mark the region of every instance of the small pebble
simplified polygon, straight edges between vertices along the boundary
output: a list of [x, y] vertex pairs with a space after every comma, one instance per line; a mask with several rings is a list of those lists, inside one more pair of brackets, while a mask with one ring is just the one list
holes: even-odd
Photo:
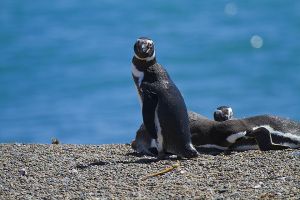
[[256, 185], [252, 188], [257, 189], [261, 188], [261, 185], [257, 184], [259, 185]]
[[280, 178], [276, 178], [279, 180], [286, 181], [286, 177], [278, 177]]
[[264, 182], [260, 182], [252, 188], [257, 189], [258, 189], [262, 187], [263, 183]]
[[218, 188], [218, 193], [224, 193], [228, 191], [228, 189], [224, 188], [220, 188], [219, 190]]
[[71, 173], [77, 174], [78, 172], [78, 170], [74, 169], [70, 170]]
[[19, 170], [19, 174], [22, 176], [26, 176], [27, 174], [27, 172], [25, 168], [23, 168]]

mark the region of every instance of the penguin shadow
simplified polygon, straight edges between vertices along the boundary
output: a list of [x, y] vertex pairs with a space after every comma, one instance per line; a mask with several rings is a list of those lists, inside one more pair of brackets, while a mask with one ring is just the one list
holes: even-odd
[[121, 160], [117, 161], [110, 162], [100, 161], [96, 161], [83, 163], [79, 163], [75, 165], [75, 168], [82, 170], [84, 170], [93, 166], [101, 166], [110, 165], [118, 163], [123, 164], [148, 164], [157, 162], [161, 160], [162, 159], [154, 158], [142, 158], [137, 160], [131, 161], [126, 160], [122, 161]]
[[224, 155], [228, 155], [232, 154], [232, 150], [220, 150], [211, 148], [195, 147], [198, 152], [200, 155], [203, 154], [215, 156], [222, 154]]
[[[120, 161], [123, 163], [130, 163], [145, 164], [157, 162], [163, 160], [170, 160], [174, 161], [179, 160], [188, 160], [188, 158], [183, 158], [179, 157], [169, 154], [162, 158], [159, 158], [154, 155], [153, 154], [151, 158], [150, 155], [142, 154], [144, 153], [133, 152], [129, 152], [124, 155], [128, 156], [139, 157], [140, 159], [133, 161], [123, 161], [125, 162]], [[230, 149], [223, 151], [225, 150], [211, 149], [207, 148], [195, 147], [199, 154], [200, 157], [201, 155], [202, 154], [216, 156], [221, 154], [224, 155], [230, 155], [235, 152], [234, 151]], [[146, 156], [148, 157], [145, 157]]]
[[[110, 165], [115, 163], [128, 164], [149, 164], [158, 162], [164, 160], [169, 160], [173, 161], [180, 160], [187, 160], [187, 158], [183, 158], [168, 154], [164, 157], [160, 158], [153, 155], [152, 156], [143, 154], [144, 153], [140, 153], [133, 151], [135, 152], [129, 152], [124, 155], [126, 156], [130, 156], [138, 158], [139, 159], [133, 160], [118, 160], [114, 161], [114, 160], [109, 161], [95, 160], [91, 162], [87, 162], [77, 163], [75, 166], [75, 168], [83, 170], [93, 166], [101, 166]], [[224, 150], [226, 151], [215, 149], [210, 149], [206, 148], [196, 147], [196, 149], [199, 153], [199, 157], [201, 154], [205, 154], [215, 156], [222, 154], [224, 155], [228, 155], [232, 154], [233, 151], [229, 150]]]
[[[140, 159], [130, 161], [126, 160], [122, 161], [123, 160], [113, 161], [113, 162], [97, 160], [90, 162], [80, 163], [76, 164], [75, 168], [83, 170], [93, 166], [102, 166], [109, 165], [114, 163], [129, 164], [149, 164], [158, 162], [164, 160], [169, 160], [173, 161], [180, 160], [186, 160], [188, 159], [179, 157], [175, 156], [170, 155], [172, 154], [167, 154], [167, 156], [160, 158], [153, 156], [151, 156], [136, 152], [129, 152], [124, 155], [126, 156], [131, 156], [139, 158]], [[196, 149], [199, 153], [199, 157], [201, 154], [205, 154], [209, 155], [216, 156], [220, 154], [226, 155], [230, 155], [232, 152], [231, 150], [227, 150], [225, 151], [214, 149], [210, 149], [198, 147], [196, 147]]]
[[[164, 157], [160, 158], [154, 155], [146, 155], [142, 153], [134, 152], [129, 152], [124, 155], [129, 156], [139, 157], [140, 159], [132, 161], [126, 161], [122, 162], [121, 160], [122, 163], [128, 163], [145, 164], [157, 162], [163, 160], [183, 160], [185, 159], [175, 156], [175, 157], [170, 154], [168, 154]], [[148, 157], [145, 157], [146, 156]]]
[[[135, 152], [128, 152], [130, 153], [126, 153], [125, 156], [129, 156], [140, 157], [140, 159], [132, 161], [124, 160], [125, 161], [120, 160], [114, 161], [105, 161], [97, 160], [89, 162], [88, 161], [86, 162], [77, 163], [75, 166], [75, 168], [82, 170], [89, 168], [93, 166], [103, 166], [112, 164], [116, 163], [127, 164], [133, 164], [131, 163], [140, 164], [148, 164], [157, 162], [163, 159], [161, 159], [154, 157], [146, 157], [144, 156], [146, 155]], [[174, 159], [169, 159], [172, 160], [176, 160]]]

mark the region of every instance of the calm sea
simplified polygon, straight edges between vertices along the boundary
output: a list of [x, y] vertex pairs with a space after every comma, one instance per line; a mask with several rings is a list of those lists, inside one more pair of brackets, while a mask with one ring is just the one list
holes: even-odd
[[142, 120], [139, 103], [130, 73], [133, 45], [137, 37], [148, 36], [155, 41], [158, 62], [165, 67], [183, 94], [189, 109], [210, 117], [217, 106], [228, 105], [233, 107], [235, 117], [239, 118], [266, 113], [300, 120], [300, 1], [295, 0], [249, 1], [200, 1], [196, 0], [186, 1], [136, 1], [99, 0], [84, 1], [76, 0], [44, 1], [28, 0], [24, 1], [8, 0], [1, 0], [0, 5], [0, 143], [14, 142], [27, 143], [50, 143], [52, 138], [57, 138], [63, 143], [89, 144], [120, 143], [131, 142]]

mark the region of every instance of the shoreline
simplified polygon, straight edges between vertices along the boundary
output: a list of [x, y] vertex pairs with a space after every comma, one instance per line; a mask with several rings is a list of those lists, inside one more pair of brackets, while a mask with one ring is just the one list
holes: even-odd
[[[137, 156], [128, 144], [77, 145], [67, 144], [0, 144], [0, 199], [72, 199], [76, 198], [85, 199], [127, 199], [131, 198], [140, 199], [192, 198], [203, 199], [246, 199], [300, 199], [300, 149], [294, 149], [262, 152], [255, 150], [240, 152], [233, 152], [229, 154], [221, 153], [216, 155], [201, 153], [198, 158], [187, 160], [157, 160], [153, 157]], [[167, 169], [172, 169], [160, 175], [150, 176]]]

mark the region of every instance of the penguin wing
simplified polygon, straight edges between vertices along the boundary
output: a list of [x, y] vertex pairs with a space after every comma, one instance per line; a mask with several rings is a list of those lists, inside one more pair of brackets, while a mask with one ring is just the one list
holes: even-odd
[[146, 128], [146, 129], [151, 136], [152, 138], [157, 139], [157, 136], [155, 122], [155, 110], [158, 103], [158, 100], [156, 94], [146, 89], [143, 94], [143, 104], [142, 109], [143, 121]]

